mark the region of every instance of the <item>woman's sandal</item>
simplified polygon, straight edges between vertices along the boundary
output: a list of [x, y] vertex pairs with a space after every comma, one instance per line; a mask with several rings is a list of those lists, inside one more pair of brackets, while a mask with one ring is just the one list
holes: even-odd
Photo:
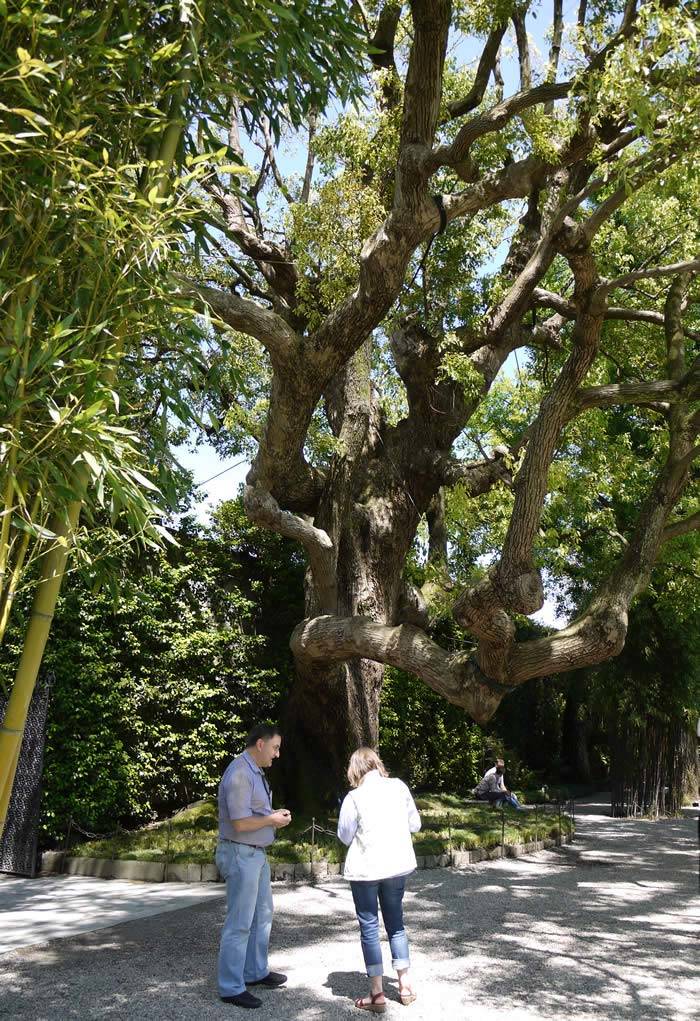
[[376, 1013], [384, 1013], [386, 1010], [386, 1002], [378, 1002], [380, 999], [384, 1001], [384, 992], [380, 993], [371, 995], [369, 999], [366, 997], [360, 997], [354, 1001], [355, 1007], [361, 1009]]
[[403, 992], [399, 991], [399, 998], [403, 1006], [407, 1006], [414, 1002], [417, 998], [417, 994], [410, 989]]

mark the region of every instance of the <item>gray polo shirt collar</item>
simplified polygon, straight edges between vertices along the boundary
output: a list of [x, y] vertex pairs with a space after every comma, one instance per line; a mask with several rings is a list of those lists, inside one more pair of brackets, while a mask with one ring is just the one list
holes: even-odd
[[269, 785], [263, 769], [259, 766], [257, 764], [246, 749], [243, 753], [243, 757], [253, 772], [258, 773], [261, 777], [266, 790], [268, 791], [268, 797], [270, 790]]

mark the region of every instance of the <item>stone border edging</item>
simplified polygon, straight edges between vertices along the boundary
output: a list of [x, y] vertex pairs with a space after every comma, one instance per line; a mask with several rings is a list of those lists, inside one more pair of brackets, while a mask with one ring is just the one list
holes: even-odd
[[[192, 883], [221, 881], [215, 864], [171, 864], [133, 860], [114, 860], [67, 856], [63, 850], [42, 853], [40, 875], [59, 874], [151, 882], [179, 882]], [[477, 848], [438, 855], [417, 856], [417, 869], [430, 869], [453, 866], [458, 868], [484, 861], [499, 860], [504, 857], [515, 858], [572, 842], [573, 836], [569, 834], [560, 839], [547, 838], [539, 841], [501, 845], [490, 848]], [[342, 874], [340, 864], [321, 861], [312, 863], [271, 863], [271, 877], [273, 881], [303, 880], [326, 878]]]

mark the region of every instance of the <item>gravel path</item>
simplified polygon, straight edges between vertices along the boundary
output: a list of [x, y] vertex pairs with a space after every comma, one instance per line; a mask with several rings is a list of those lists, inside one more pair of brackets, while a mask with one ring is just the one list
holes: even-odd
[[[605, 804], [599, 799], [580, 807], [576, 844], [561, 850], [469, 867], [419, 872], [411, 878], [405, 906], [419, 1000], [406, 1011], [396, 999], [395, 978], [387, 979], [388, 1017], [425, 1021], [446, 1017], [460, 1021], [539, 1021], [547, 1019], [682, 1021], [699, 1016], [697, 821], [691, 818], [654, 822], [613, 820], [605, 816]], [[106, 1018], [127, 1021], [202, 1021], [235, 1017], [291, 1019], [359, 1019], [351, 998], [364, 992], [366, 983], [349, 891], [342, 879], [315, 886], [275, 886], [276, 917], [273, 932], [272, 967], [290, 974], [286, 990], [262, 991], [263, 1009], [246, 1013], [218, 1002], [213, 972], [224, 903], [219, 899], [13, 952], [0, 958], [0, 1017], [53, 1021]]]

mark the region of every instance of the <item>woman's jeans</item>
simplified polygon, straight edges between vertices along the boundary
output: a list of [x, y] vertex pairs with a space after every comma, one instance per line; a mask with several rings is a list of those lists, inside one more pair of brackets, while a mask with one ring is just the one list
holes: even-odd
[[360, 928], [361, 942], [368, 977], [381, 976], [384, 971], [379, 937], [378, 904], [381, 908], [384, 925], [390, 942], [393, 968], [398, 971], [410, 966], [408, 940], [404, 927], [402, 907], [405, 885], [405, 875], [377, 881], [350, 881], [352, 893]]
[[268, 951], [273, 912], [269, 863], [264, 849], [228, 841], [220, 841], [217, 846], [216, 861], [219, 871], [226, 882], [227, 894], [227, 914], [222, 931], [218, 965], [218, 984], [220, 996], [233, 996], [244, 992], [246, 984], [260, 980], [269, 974]]

